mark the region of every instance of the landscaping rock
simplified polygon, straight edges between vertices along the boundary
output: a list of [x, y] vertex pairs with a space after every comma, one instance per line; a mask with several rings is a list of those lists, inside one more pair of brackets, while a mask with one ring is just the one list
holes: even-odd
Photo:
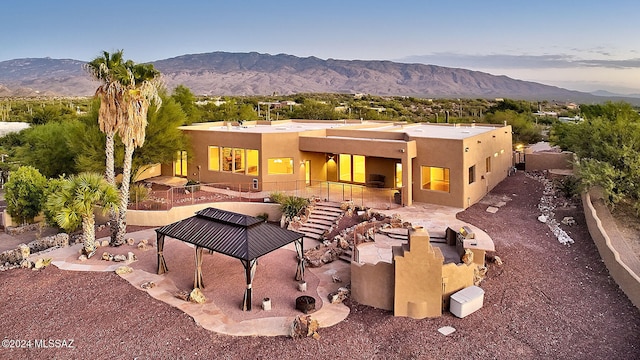
[[65, 233], [60, 233], [53, 235], [31, 241], [27, 245], [30, 249], [31, 253], [35, 253], [54, 247], [65, 247], [69, 245], [69, 235]]
[[111, 261], [113, 259], [113, 255], [107, 252], [103, 252], [102, 257], [101, 256], [102, 260], [108, 261]]
[[134, 246], [133, 245], [135, 244], [135, 240], [132, 238], [128, 238], [126, 241], [128, 245]]
[[175, 294], [176, 299], [177, 298], [185, 301], [189, 301], [190, 292], [188, 291], [181, 291]]
[[141, 288], [144, 289], [150, 289], [156, 286], [156, 284], [152, 281], [148, 281], [141, 284]]
[[136, 261], [137, 259], [136, 255], [132, 252], [128, 252], [127, 256], [127, 260], [131, 262]]
[[34, 264], [33, 269], [36, 270], [41, 269], [49, 265], [51, 265], [50, 264], [52, 260], [51, 258], [45, 258], [47, 259], [42, 258], [38, 258]]
[[198, 288], [194, 288], [189, 295], [189, 301], [194, 303], [201, 304], [205, 303], [206, 299], [204, 295], [200, 289]]
[[294, 320], [292, 324], [290, 336], [295, 339], [298, 339], [308, 337], [312, 337], [316, 340], [320, 338], [319, 334], [317, 332], [319, 325], [318, 321], [314, 319], [309, 315], [298, 315]]
[[342, 303], [345, 299], [349, 297], [350, 291], [350, 290], [344, 287], [340, 287], [337, 291], [329, 294], [328, 298], [331, 304], [338, 303]]
[[125, 255], [120, 254], [118, 255], [114, 255], [113, 257], [113, 261], [118, 262], [122, 262], [127, 260], [127, 256]]
[[133, 272], [133, 268], [132, 268], [128, 266], [120, 266], [115, 270], [116, 274], [121, 275], [128, 274], [132, 272]]

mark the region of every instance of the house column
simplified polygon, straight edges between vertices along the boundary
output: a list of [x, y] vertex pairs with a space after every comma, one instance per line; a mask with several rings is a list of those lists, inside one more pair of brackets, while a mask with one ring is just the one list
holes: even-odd
[[402, 173], [402, 184], [403, 186], [401, 191], [402, 203], [403, 206], [408, 206], [412, 205], [413, 199], [412, 188], [413, 190], [413, 182], [412, 184], [413, 177], [412, 160], [410, 155], [410, 151], [405, 151], [401, 159]]

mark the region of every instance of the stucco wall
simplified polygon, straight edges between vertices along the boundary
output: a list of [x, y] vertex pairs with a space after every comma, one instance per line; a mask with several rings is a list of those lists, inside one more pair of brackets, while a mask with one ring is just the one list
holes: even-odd
[[573, 153], [569, 152], [563, 152], [559, 153], [555, 152], [537, 152], [533, 153], [529, 153], [525, 155], [525, 171], [535, 171], [553, 169], [567, 169], [569, 170], [573, 168], [572, 163], [573, 157]]
[[410, 235], [409, 244], [399, 247], [394, 247], [395, 283], [394, 316], [405, 316], [417, 319], [422, 319], [428, 317], [437, 317], [442, 315], [442, 270], [444, 258], [439, 248], [431, 247], [428, 234], [425, 230], [413, 231]]
[[393, 264], [384, 262], [379, 262], [375, 264], [360, 264], [352, 261], [351, 266], [351, 295], [354, 300], [361, 304], [370, 306], [381, 309], [392, 311], [394, 303], [394, 268]]
[[474, 270], [478, 265], [474, 263], [469, 265], [465, 264], [460, 264], [448, 263], [443, 266], [442, 272], [444, 288], [443, 297], [443, 308], [448, 310], [449, 300], [451, 295], [456, 292], [469, 286], [473, 285]]
[[[216, 202], [214, 203], [209, 203], [178, 207], [174, 207], [167, 211], [127, 210], [127, 225], [150, 226], [162, 226], [193, 216], [196, 212], [205, 208], [211, 207], [252, 216], [256, 216], [265, 213], [269, 214], [269, 221], [279, 220], [282, 213], [278, 204], [268, 203], [232, 202]], [[107, 218], [101, 216], [100, 221], [107, 221]]]
[[618, 242], [623, 241], [621, 236], [618, 232], [610, 213], [597, 191], [582, 194], [582, 199], [587, 225], [592, 238], [597, 247], [600, 254], [612, 277], [636, 307], [640, 309], [640, 276], [633, 271], [622, 259], [620, 253], [616, 248]]

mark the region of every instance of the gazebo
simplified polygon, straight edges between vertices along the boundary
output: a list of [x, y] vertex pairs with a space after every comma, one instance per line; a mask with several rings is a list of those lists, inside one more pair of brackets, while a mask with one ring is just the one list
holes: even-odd
[[194, 288], [204, 288], [202, 276], [202, 252], [206, 249], [239, 259], [245, 268], [246, 286], [242, 307], [243, 311], [251, 311], [251, 302], [252, 282], [255, 274], [258, 258], [294, 241], [298, 258], [298, 262], [295, 278], [298, 282], [304, 279], [303, 247], [303, 234], [273, 225], [254, 217], [210, 207], [197, 212], [196, 215], [174, 223], [156, 229], [157, 237], [158, 266], [157, 273], [162, 274], [168, 270], [163, 252], [165, 236], [196, 245], [195, 258], [195, 271]]

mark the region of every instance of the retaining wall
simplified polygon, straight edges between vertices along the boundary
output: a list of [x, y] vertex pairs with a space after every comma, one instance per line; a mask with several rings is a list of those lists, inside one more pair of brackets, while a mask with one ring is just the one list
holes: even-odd
[[586, 221], [589, 231], [610, 274], [619, 286], [635, 306], [640, 309], [640, 265], [640, 261], [633, 253], [619, 232], [612, 216], [605, 204], [602, 198], [601, 192], [596, 189], [582, 195], [582, 199]]

